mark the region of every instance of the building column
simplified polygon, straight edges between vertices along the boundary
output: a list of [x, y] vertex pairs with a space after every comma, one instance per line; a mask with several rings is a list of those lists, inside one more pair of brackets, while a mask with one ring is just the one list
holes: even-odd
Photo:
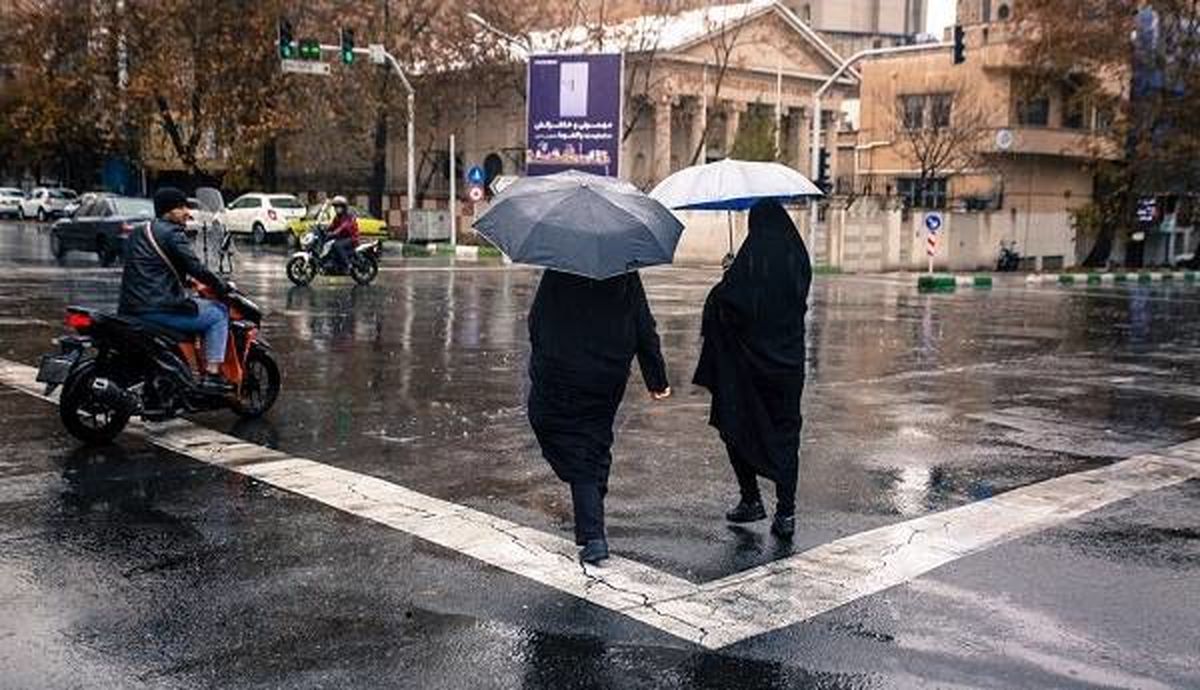
[[656, 184], [666, 178], [671, 173], [671, 103], [669, 98], [659, 99], [654, 108], [653, 154], [652, 171], [653, 183]]
[[740, 124], [741, 113], [745, 108], [747, 104], [741, 104], [731, 101], [725, 101], [723, 109], [725, 116], [725, 129], [723, 141], [723, 152], [726, 157], [731, 156], [734, 146]]
[[706, 125], [705, 120], [707, 113], [703, 105], [702, 98], [693, 98], [691, 111], [691, 125], [688, 150], [689, 159], [682, 162], [685, 167], [692, 164], [691, 156], [700, 148], [700, 154], [695, 164], [705, 164], [706, 158], [707, 142], [704, 141]]
[[836, 189], [837, 176], [839, 171], [838, 160], [838, 135], [842, 114], [841, 109], [831, 110], [831, 116], [827, 127], [823, 132], [823, 145], [829, 154], [829, 182], [832, 189]]
[[806, 174], [810, 162], [804, 157], [807, 151], [806, 138], [809, 134], [805, 121], [805, 108], [790, 108], [787, 113], [787, 132], [788, 136], [783, 148], [784, 161], [789, 165]]

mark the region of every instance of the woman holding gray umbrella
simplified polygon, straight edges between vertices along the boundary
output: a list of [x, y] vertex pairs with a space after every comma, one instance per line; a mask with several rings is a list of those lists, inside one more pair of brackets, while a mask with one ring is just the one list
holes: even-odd
[[515, 262], [546, 267], [529, 316], [531, 351], [528, 416], [544, 456], [558, 477], [571, 486], [576, 538], [582, 562], [594, 564], [608, 557], [603, 501], [607, 492], [615, 414], [624, 394], [633, 358], [637, 357], [645, 384], [656, 400], [671, 395], [656, 328], [637, 269], [671, 262], [683, 227], [669, 210], [628, 183], [572, 171], [543, 177], [524, 178], [503, 192], [473, 226]]
[[702, 315], [703, 347], [693, 382], [711, 391], [710, 424], [719, 430], [740, 487], [741, 502], [725, 516], [730, 522], [743, 523], [764, 519], [766, 515], [756, 477], [765, 476], [775, 482], [777, 505], [771, 532], [784, 540], [794, 536], [799, 444], [802, 421], [800, 406], [805, 377], [805, 318], [811, 278], [810, 258], [803, 241], [781, 203], [770, 198], [756, 203], [750, 210], [749, 235], [722, 280], [710, 291]]
[[532, 350], [529, 372], [532, 386], [528, 397], [528, 416], [544, 456], [558, 477], [571, 486], [576, 540], [582, 561], [592, 564], [609, 557], [603, 516], [611, 461], [614, 416], [625, 392], [632, 360], [636, 355], [645, 385], [656, 401], [671, 395], [656, 329], [639, 275], [634, 272], [601, 281], [551, 270], [544, 272], [528, 321]]

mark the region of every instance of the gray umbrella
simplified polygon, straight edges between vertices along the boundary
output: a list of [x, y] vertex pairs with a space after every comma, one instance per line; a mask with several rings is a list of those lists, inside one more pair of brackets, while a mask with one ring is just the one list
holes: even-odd
[[669, 210], [628, 183], [575, 171], [569, 171], [548, 176], [523, 178], [509, 186], [474, 224], [479, 233], [516, 262], [541, 266], [596, 279], [605, 279], [643, 267], [671, 263], [683, 226]]

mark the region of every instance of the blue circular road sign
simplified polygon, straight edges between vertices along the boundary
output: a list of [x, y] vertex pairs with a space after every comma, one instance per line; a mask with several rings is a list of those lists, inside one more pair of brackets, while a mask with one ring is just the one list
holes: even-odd
[[938, 232], [943, 227], [943, 219], [941, 213], [930, 213], [925, 216], [924, 222], [925, 226], [929, 232], [934, 233]]
[[486, 174], [483, 168], [479, 166], [472, 166], [467, 172], [467, 181], [473, 185], [483, 185], [486, 180]]

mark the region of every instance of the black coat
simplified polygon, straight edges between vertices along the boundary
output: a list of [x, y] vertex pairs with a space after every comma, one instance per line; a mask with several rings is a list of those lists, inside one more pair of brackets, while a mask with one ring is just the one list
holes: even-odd
[[227, 289], [226, 282], [208, 269], [195, 255], [185, 234], [185, 227], [158, 218], [150, 224], [150, 229], [159, 247], [170, 262], [169, 267], [151, 242], [144, 227], [138, 226], [128, 238], [119, 301], [119, 313], [133, 315], [151, 312], [172, 312], [195, 315], [196, 307], [181, 281], [191, 277], [223, 294]]
[[702, 325], [703, 347], [693, 382], [711, 391], [710, 424], [719, 430], [723, 441], [735, 447], [758, 474], [774, 480], [795, 475], [797, 469], [805, 363], [805, 319], [812, 268], [806, 246], [783, 207], [774, 201], [758, 203], [751, 211], [749, 236], [720, 282], [710, 291], [704, 307]]
[[573, 483], [606, 483], [610, 466], [613, 421], [629, 377], [631, 361], [636, 355], [647, 389], [658, 392], [669, 387], [656, 328], [638, 273], [631, 273], [600, 281], [549, 270], [542, 277], [528, 321], [532, 349], [529, 370], [531, 386], [528, 402], [528, 417], [545, 457], [561, 480]]

